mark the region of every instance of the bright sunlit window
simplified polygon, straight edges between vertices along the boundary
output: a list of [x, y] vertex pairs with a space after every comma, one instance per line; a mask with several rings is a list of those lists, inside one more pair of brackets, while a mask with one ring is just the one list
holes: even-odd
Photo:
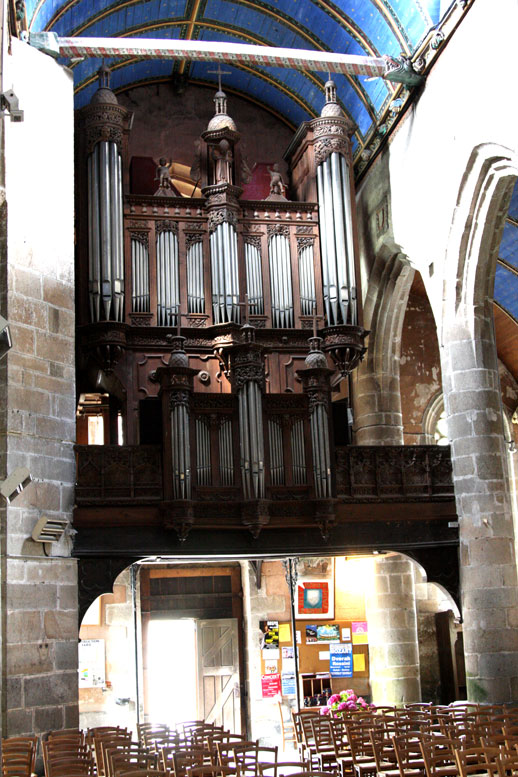
[[103, 445], [104, 441], [104, 430], [103, 415], [90, 415], [88, 418], [88, 445]]
[[449, 440], [447, 431], [446, 412], [444, 409], [438, 420], [434, 436], [436, 444], [444, 446], [449, 444]]

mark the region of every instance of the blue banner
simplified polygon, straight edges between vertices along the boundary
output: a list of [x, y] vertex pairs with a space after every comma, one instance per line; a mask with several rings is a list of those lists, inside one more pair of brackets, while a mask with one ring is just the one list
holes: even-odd
[[353, 677], [353, 662], [352, 643], [345, 644], [330, 644], [330, 673], [332, 677]]

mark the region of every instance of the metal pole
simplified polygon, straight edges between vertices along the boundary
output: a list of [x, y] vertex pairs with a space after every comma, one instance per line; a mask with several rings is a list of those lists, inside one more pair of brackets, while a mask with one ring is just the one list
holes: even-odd
[[299, 713], [301, 708], [300, 699], [300, 692], [297, 643], [296, 638], [296, 628], [295, 613], [294, 598], [296, 590], [296, 585], [298, 576], [297, 571], [298, 558], [286, 558], [283, 562], [286, 578], [290, 592], [291, 618], [292, 642], [294, 654], [295, 677], [296, 699], [297, 710]]
[[138, 626], [136, 594], [137, 564], [132, 564], [130, 568], [131, 591], [132, 599], [133, 618], [134, 626], [134, 644], [135, 666], [135, 677], [136, 699], [136, 706], [137, 726], [140, 722], [140, 703], [139, 680], [139, 661], [138, 638], [137, 626]]

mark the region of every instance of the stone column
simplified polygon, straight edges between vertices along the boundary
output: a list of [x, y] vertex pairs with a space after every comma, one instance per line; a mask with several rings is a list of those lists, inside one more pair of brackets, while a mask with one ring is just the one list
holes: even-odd
[[444, 393], [449, 435], [452, 440], [452, 460], [457, 509], [460, 526], [460, 552], [462, 607], [468, 695], [469, 700], [497, 703], [516, 701], [518, 690], [518, 613], [517, 575], [512, 514], [507, 467], [507, 453], [503, 431], [501, 396], [491, 309], [484, 318], [481, 312], [475, 320], [474, 335], [467, 327], [458, 327], [443, 336], [442, 361]]
[[374, 568], [374, 578], [372, 589], [366, 596], [366, 611], [369, 633], [370, 676], [373, 702], [377, 704], [396, 704], [421, 700], [419, 656], [417, 637], [417, 620], [413, 562], [400, 554], [377, 558]]

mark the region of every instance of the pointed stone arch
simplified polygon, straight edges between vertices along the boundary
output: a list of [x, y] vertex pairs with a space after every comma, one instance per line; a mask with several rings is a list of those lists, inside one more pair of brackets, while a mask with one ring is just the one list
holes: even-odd
[[354, 399], [356, 444], [403, 444], [403, 432], [399, 383], [399, 367], [402, 326], [409, 294], [415, 272], [402, 254], [390, 252], [385, 246], [377, 255], [370, 274], [364, 309], [364, 325], [370, 332], [366, 358], [354, 374]]

